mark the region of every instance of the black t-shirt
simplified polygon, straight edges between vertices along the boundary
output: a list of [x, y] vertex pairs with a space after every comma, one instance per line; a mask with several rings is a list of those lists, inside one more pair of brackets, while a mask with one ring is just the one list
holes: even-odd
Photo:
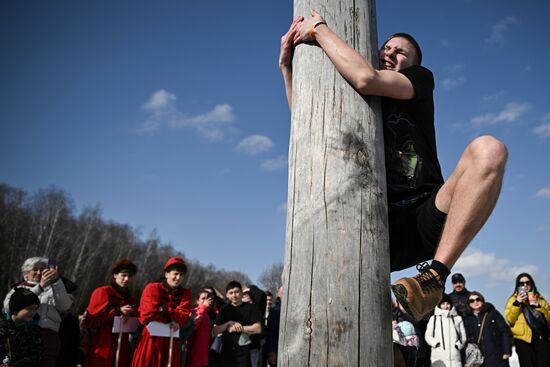
[[412, 204], [418, 200], [429, 195], [435, 187], [444, 183], [437, 155], [435, 136], [433, 95], [434, 81], [431, 71], [421, 66], [412, 66], [400, 71], [404, 75], [410, 80], [414, 88], [415, 94], [411, 100], [402, 100], [383, 97], [382, 102], [382, 108], [385, 146], [388, 198], [388, 203], [404, 205]]
[[[218, 325], [231, 321], [237, 322], [244, 326], [249, 326], [261, 321], [261, 315], [256, 306], [249, 303], [242, 303], [241, 305], [235, 306], [228, 304], [222, 307], [218, 315], [216, 323]], [[238, 341], [241, 333], [230, 333], [226, 330], [222, 335], [222, 345], [227, 346], [238, 346]]]

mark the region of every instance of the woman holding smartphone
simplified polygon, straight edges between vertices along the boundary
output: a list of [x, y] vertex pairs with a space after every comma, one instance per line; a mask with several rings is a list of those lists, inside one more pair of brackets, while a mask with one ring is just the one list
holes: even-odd
[[60, 349], [59, 329], [61, 321], [61, 314], [71, 308], [72, 302], [68, 294], [64, 283], [59, 275], [59, 270], [55, 262], [51, 259], [39, 257], [32, 257], [25, 260], [21, 268], [24, 281], [19, 283], [15, 284], [13, 289], [6, 295], [4, 302], [4, 309], [9, 311], [9, 302], [12, 295], [16, 288], [25, 288], [37, 295], [40, 301], [38, 312], [40, 318], [39, 325], [42, 329], [42, 355], [39, 366], [42, 367], [56, 367]]
[[[111, 284], [97, 288], [93, 291], [82, 325], [88, 332], [88, 347], [84, 362], [84, 367], [129, 367], [131, 360], [131, 352], [129, 346], [129, 333], [113, 333], [113, 324], [116, 316], [120, 316], [123, 324], [128, 317], [137, 316], [136, 298], [131, 295], [129, 287], [138, 268], [127, 259], [122, 259], [113, 265]], [[115, 365], [118, 349], [118, 365]]]
[[528, 273], [521, 273], [516, 278], [514, 292], [508, 300], [505, 311], [505, 316], [511, 328], [519, 360], [522, 367], [529, 367], [550, 366], [550, 338], [548, 326], [550, 323], [550, 308], [548, 303], [545, 299], [538, 291], [533, 278]]

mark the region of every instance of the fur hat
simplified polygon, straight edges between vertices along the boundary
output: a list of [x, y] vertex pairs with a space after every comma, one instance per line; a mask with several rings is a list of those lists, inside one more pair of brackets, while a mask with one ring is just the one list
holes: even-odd
[[112, 274], [117, 274], [123, 271], [125, 271], [133, 275], [137, 274], [137, 269], [136, 265], [132, 263], [129, 259], [123, 258], [113, 265], [112, 272]]
[[40, 301], [37, 295], [27, 289], [23, 288], [16, 288], [12, 294], [9, 301], [9, 309], [10, 315], [15, 315], [21, 310], [25, 308], [34, 304], [40, 305]]
[[175, 257], [171, 257], [165, 264], [164, 269], [165, 273], [175, 269], [182, 271], [185, 274], [187, 271], [187, 267], [185, 262], [182, 257], [176, 256]]

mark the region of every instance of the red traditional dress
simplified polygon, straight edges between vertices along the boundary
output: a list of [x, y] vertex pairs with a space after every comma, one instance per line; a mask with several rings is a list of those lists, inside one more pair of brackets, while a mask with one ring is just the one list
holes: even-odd
[[[120, 307], [127, 305], [136, 303], [136, 299], [129, 294], [128, 290], [117, 286], [103, 286], [94, 290], [91, 296], [83, 326], [89, 330], [88, 337], [89, 342], [87, 351], [84, 362], [84, 367], [110, 367], [114, 366], [118, 340], [118, 334], [112, 333], [113, 321], [115, 316], [120, 316]], [[123, 333], [120, 349], [119, 363], [117, 367], [129, 367], [131, 360], [130, 348], [129, 347], [128, 333]]]
[[203, 304], [192, 310], [198, 317], [195, 322], [195, 329], [187, 341], [186, 360], [186, 367], [201, 367], [208, 366], [209, 362], [209, 350], [211, 339], [211, 320], [208, 312], [209, 308], [208, 304]]
[[[142, 294], [139, 309], [139, 321], [144, 327], [134, 354], [132, 362], [132, 367], [166, 367], [168, 363], [170, 342], [170, 338], [166, 337], [151, 336], [147, 328], [147, 324], [152, 321], [167, 323], [174, 321], [181, 327], [186, 324], [189, 318], [191, 293], [190, 290], [182, 288], [172, 289], [164, 282], [152, 283], [147, 284]], [[172, 350], [172, 367], [179, 367], [180, 363], [180, 355], [178, 346], [179, 342], [179, 338], [174, 338]]]

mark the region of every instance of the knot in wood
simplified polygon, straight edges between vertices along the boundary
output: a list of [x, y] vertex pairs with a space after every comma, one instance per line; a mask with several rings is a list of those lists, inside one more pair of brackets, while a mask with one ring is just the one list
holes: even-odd
[[311, 336], [312, 332], [312, 322], [310, 317], [308, 317], [305, 322], [304, 332], [304, 336], [307, 338], [309, 338]]
[[357, 152], [356, 156], [356, 160], [359, 165], [362, 166], [367, 166], [368, 164], [367, 156], [366, 152], [362, 149], [359, 149]]

